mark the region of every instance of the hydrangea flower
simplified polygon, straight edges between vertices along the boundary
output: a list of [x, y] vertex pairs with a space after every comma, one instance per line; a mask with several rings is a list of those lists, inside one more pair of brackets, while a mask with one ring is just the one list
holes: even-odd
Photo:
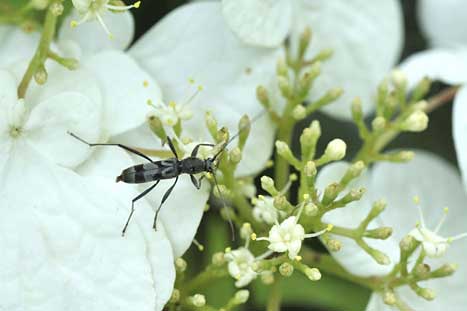
[[[369, 229], [388, 225], [393, 228], [393, 235], [385, 240], [366, 240], [369, 245], [383, 251], [390, 257], [392, 264], [399, 262], [399, 243], [408, 233], [420, 237], [415, 231], [419, 222], [419, 228], [435, 228], [432, 233], [436, 231], [437, 224], [444, 207], [449, 206], [450, 214], [437, 235], [445, 237], [454, 237], [465, 231], [465, 219], [467, 215], [464, 207], [467, 197], [455, 169], [438, 157], [424, 151], [417, 151], [414, 160], [406, 164], [378, 163], [356, 183], [365, 185], [367, 193], [361, 200], [344, 209], [339, 209], [325, 215], [325, 220], [341, 226], [354, 227], [366, 216], [371, 207], [371, 202], [383, 198], [387, 201], [387, 209], [369, 225]], [[434, 279], [424, 282], [424, 286], [433, 289], [437, 298], [428, 302], [418, 297], [407, 287], [398, 287], [395, 294], [416, 310], [438, 310], [451, 306], [461, 306], [467, 303], [464, 291], [466, 279], [467, 266], [460, 264], [455, 274], [446, 279]], [[332, 254], [350, 273], [362, 276], [386, 275], [394, 265], [386, 266], [379, 265], [352, 241], [337, 236], [343, 243], [342, 250]], [[467, 246], [465, 242], [460, 241], [452, 244], [444, 253], [434, 251], [432, 255], [443, 255], [441, 259], [428, 258], [426, 262], [434, 268], [444, 263], [462, 263]], [[324, 186], [331, 180], [335, 181], [342, 176], [348, 166], [343, 163], [330, 164], [320, 172], [317, 182], [318, 187]], [[390, 306], [384, 304], [380, 294], [374, 293], [367, 307], [367, 311], [392, 310]], [[423, 223], [412, 200], [414, 196], [420, 196], [424, 214]], [[432, 251], [433, 240], [423, 237], [422, 242], [432, 242], [425, 250]], [[435, 244], [442, 245], [442, 241], [436, 238]]]
[[257, 272], [253, 268], [255, 260], [254, 256], [246, 247], [242, 247], [235, 250], [230, 251], [225, 254], [225, 258], [228, 262], [228, 269], [229, 273], [232, 277], [236, 279], [235, 286], [238, 287], [243, 287], [247, 285], [257, 277]]
[[310, 100], [315, 100], [322, 96], [325, 91], [335, 87], [341, 87], [346, 91], [336, 102], [322, 109], [334, 117], [350, 119], [350, 103], [357, 95], [362, 98], [364, 112], [369, 113], [372, 109], [372, 100], [377, 84], [397, 62], [402, 45], [402, 12], [399, 1], [331, 1], [321, 0], [317, 1], [305, 0], [290, 1], [284, 0], [222, 0], [222, 12], [233, 32], [247, 44], [271, 48], [275, 48], [282, 44], [288, 35], [294, 49], [297, 49], [299, 35], [309, 26], [313, 34], [311, 49], [307, 52], [306, 57], [311, 58], [316, 52], [331, 48], [334, 52], [334, 56], [323, 64], [322, 73], [314, 83], [314, 90], [323, 90], [310, 93]]

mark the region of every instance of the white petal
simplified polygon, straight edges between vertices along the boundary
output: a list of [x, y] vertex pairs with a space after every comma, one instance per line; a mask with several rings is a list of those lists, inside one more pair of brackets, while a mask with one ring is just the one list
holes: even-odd
[[292, 260], [296, 258], [300, 250], [302, 245], [302, 241], [297, 240], [289, 243], [288, 252], [290, 253], [288, 254], [290, 259], [292, 259]]
[[443, 214], [443, 208], [448, 206], [449, 210], [446, 221], [439, 234], [445, 237], [451, 236], [465, 231], [465, 218], [466, 213], [465, 204], [467, 197], [462, 186], [460, 178], [454, 167], [442, 159], [435, 155], [424, 151], [418, 150], [414, 159], [407, 164], [377, 163], [372, 172], [372, 179], [368, 191], [387, 200], [388, 206], [382, 217], [385, 224], [393, 227], [394, 231], [392, 236], [399, 241], [415, 227], [416, 222], [420, 220], [417, 209], [413, 201], [414, 196], [419, 196], [427, 228], [434, 228]]
[[324, 111], [335, 117], [344, 118], [350, 118], [350, 103], [357, 96], [361, 97], [363, 105], [364, 112], [369, 113], [373, 108], [373, 96], [377, 85], [399, 58], [403, 40], [402, 27], [402, 12], [399, 2], [395, 0], [387, 1], [336, 1], [320, 0], [316, 1], [300, 0], [297, 10], [294, 28], [294, 40], [308, 25], [313, 30], [313, 41], [308, 56], [310, 57], [324, 48], [331, 48], [335, 51], [333, 57], [323, 65], [321, 74], [314, 85], [310, 98], [314, 100], [323, 95], [326, 90], [336, 87], [342, 87], [345, 92], [337, 102], [324, 108]]
[[17, 95], [17, 84], [15, 79], [8, 71], [0, 70], [0, 112], [0, 135], [5, 134], [8, 130], [8, 124], [10, 120], [8, 120], [8, 116], [14, 105], [16, 105], [18, 100]]
[[[146, 224], [146, 215], [140, 214], [125, 238], [120, 237], [120, 230], [128, 212], [127, 200], [133, 195], [120, 187], [114, 188], [104, 179], [85, 179], [68, 170], [53, 165], [32, 149], [18, 144], [12, 155], [13, 160], [6, 175], [6, 182], [2, 187], [3, 213], [6, 217], [1, 218], [0, 240], [5, 249], [0, 259], [0, 289], [5, 296], [1, 305], [8, 310], [16, 310], [14, 306], [27, 305], [37, 310], [57, 310], [72, 309], [101, 310], [107, 308], [118, 309], [161, 310], [169, 297], [175, 275], [173, 266], [170, 246], [162, 230], [155, 237], [146, 237], [146, 230], [150, 229], [152, 223]], [[141, 220], [141, 229], [137, 224]]]
[[422, 78], [427, 77], [431, 78], [432, 80], [441, 81], [448, 84], [459, 84], [467, 82], [467, 49], [452, 50], [436, 49], [430, 49], [432, 50], [423, 51], [412, 55], [403, 61], [399, 66], [402, 71], [406, 74], [410, 88], [411, 87], [415, 86]]
[[2, 26], [0, 28], [0, 68], [6, 68], [24, 60], [30, 60], [35, 52], [40, 36], [39, 32], [27, 33], [18, 27], [12, 26]]
[[[204, 181], [201, 190], [196, 189], [187, 175], [181, 175], [176, 186], [167, 200], [162, 207], [160, 214], [160, 219], [166, 229], [167, 235], [172, 244], [174, 253], [174, 257], [180, 257], [190, 246], [196, 233], [204, 212], [205, 205], [209, 197], [209, 185]], [[158, 207], [161, 201], [162, 197], [169, 187], [173, 184], [174, 180], [167, 180], [161, 182], [155, 189], [148, 194], [148, 199], [152, 204], [154, 210]], [[146, 184], [144, 189], [150, 186], [150, 184]], [[143, 186], [139, 188], [143, 190]]]
[[161, 92], [158, 86], [149, 75], [138, 66], [135, 61], [122, 52], [114, 51], [108, 51], [97, 54], [86, 60], [84, 66], [94, 74], [98, 80], [98, 83], [103, 95], [103, 99], [105, 104], [104, 125], [105, 130], [112, 136], [140, 126], [146, 119], [146, 115], [149, 110], [147, 102], [150, 98], [155, 103], [159, 102], [161, 97]]
[[[193, 78], [205, 88], [191, 103], [194, 113], [193, 119], [184, 124], [184, 131], [198, 141], [212, 141], [204, 125], [204, 113], [207, 109], [212, 111], [220, 126], [227, 126], [232, 134], [237, 132], [237, 122], [244, 113], [252, 117], [263, 110], [256, 98], [256, 87], [261, 84], [266, 85], [271, 82], [270, 78], [275, 76], [276, 51], [245, 46], [228, 28], [222, 16], [220, 3], [212, 2], [200, 2], [180, 7], [172, 12], [147, 33], [129, 51], [145, 69], [149, 71], [163, 89], [165, 102], [172, 100], [183, 104], [193, 91], [187, 91], [188, 87], [187, 79]], [[272, 151], [274, 133], [272, 124], [265, 115], [253, 125], [239, 169], [238, 174], [254, 174], [263, 168]]]
[[467, 26], [467, 22], [465, 18], [465, 13], [467, 10], [467, 3], [462, 0], [446, 0], [444, 1], [430, 0], [417, 1], [417, 8], [420, 25], [425, 35], [432, 45], [440, 47], [450, 47], [463, 45], [467, 45], [467, 34], [464, 30]]
[[467, 88], [463, 86], [458, 92], [455, 97], [452, 115], [453, 125], [453, 136], [455, 144], [457, 154], [457, 158], [460, 168], [466, 189], [467, 189], [467, 139], [466, 135], [467, 131]]
[[107, 26], [113, 34], [112, 40], [103, 30], [100, 24], [96, 21], [85, 22], [77, 27], [72, 28], [69, 23], [73, 20], [78, 20], [81, 18], [77, 12], [74, 9], [71, 14], [65, 18], [59, 32], [59, 41], [70, 40], [76, 41], [81, 47], [86, 55], [91, 55], [106, 50], [124, 50], [128, 47], [132, 40], [134, 35], [134, 20], [131, 13], [126, 11], [114, 14], [112, 13], [105, 14], [102, 16]]
[[291, 27], [292, 11], [292, 6], [290, 2], [286, 0], [222, 0], [222, 9], [224, 17], [232, 30], [241, 40], [248, 44], [269, 47], [273, 47], [281, 45], [284, 41]]
[[40, 152], [46, 157], [54, 162], [64, 166], [72, 167], [76, 166], [87, 158], [90, 153], [89, 147], [73, 138], [68, 133], [68, 131], [72, 132], [79, 136], [91, 141], [97, 141], [100, 135], [100, 129], [101, 111], [99, 106], [86, 97], [78, 93], [62, 93], [43, 102], [34, 108], [25, 127], [25, 134], [30, 143]]

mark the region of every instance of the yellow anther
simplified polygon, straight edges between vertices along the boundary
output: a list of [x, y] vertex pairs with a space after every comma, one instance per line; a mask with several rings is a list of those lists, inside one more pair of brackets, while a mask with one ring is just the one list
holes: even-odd
[[77, 27], [78, 26], [78, 22], [76, 20], [72, 20], [70, 23], [70, 27], [73, 28]]
[[114, 39], [114, 35], [111, 33], [109, 33], [108, 36], [110, 40], [113, 40]]
[[190, 77], [189, 79], [188, 77], [188, 82], [191, 84], [195, 84], [195, 80], [194, 79]]
[[139, 8], [141, 4], [141, 1], [138, 1], [134, 3], [133, 6], [135, 8]]
[[294, 173], [290, 175], [290, 180], [292, 181], [296, 181], [298, 178], [298, 176]]
[[272, 160], [269, 160], [267, 161], [265, 166], [267, 167], [265, 168], [269, 168], [273, 167], [274, 163]]
[[303, 198], [305, 201], [309, 200], [310, 197], [309, 194], [305, 193], [303, 196]]
[[264, 200], [264, 196], [262, 195], [258, 195], [258, 199]]
[[447, 214], [449, 212], [449, 208], [448, 207], [444, 207], [446, 208], [443, 208], [443, 212]]
[[257, 239], [257, 235], [254, 233], [253, 232], [250, 236], [251, 240], [255, 241]]
[[201, 91], [205, 88], [201, 85], [200, 85], [197, 87], [198, 91]]
[[297, 261], [301, 261], [302, 260], [302, 256], [298, 255], [295, 257], [296, 262]]
[[227, 253], [231, 252], [231, 247], [227, 247], [227, 249], [226, 247], [224, 252]]
[[149, 82], [146, 80], [143, 81], [143, 86], [147, 88], [149, 86]]
[[326, 229], [327, 231], [331, 231], [333, 229], [334, 225], [332, 224], [328, 224]]
[[447, 238], [447, 243], [450, 243], [448, 244], [452, 243], [453, 239], [454, 238], [451, 237]]
[[150, 99], [148, 99], [146, 103], [148, 104], [146, 105], [153, 106], [153, 101]]
[[176, 102], [174, 101], [170, 101], [169, 103], [169, 107], [174, 108], [176, 107]]
[[413, 202], [418, 205], [419, 203], [420, 205], [420, 200], [419, 195], [418, 197], [417, 195], [413, 197]]

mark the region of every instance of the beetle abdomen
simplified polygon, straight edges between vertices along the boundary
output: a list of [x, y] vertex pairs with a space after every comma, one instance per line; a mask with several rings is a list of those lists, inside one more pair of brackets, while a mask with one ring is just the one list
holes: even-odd
[[117, 177], [116, 182], [121, 181], [127, 183], [144, 183], [153, 181], [161, 179], [168, 179], [173, 178], [179, 175], [178, 164], [178, 159], [173, 158], [165, 160], [158, 161], [136, 165], [128, 168], [122, 171], [121, 175]]

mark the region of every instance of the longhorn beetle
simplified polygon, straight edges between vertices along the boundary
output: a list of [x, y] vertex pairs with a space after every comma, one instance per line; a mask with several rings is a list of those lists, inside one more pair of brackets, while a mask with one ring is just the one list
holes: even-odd
[[[135, 209], [134, 206], [135, 202], [142, 198], [157, 186], [161, 180], [175, 178], [174, 182], [164, 194], [155, 214], [153, 227], [156, 231], [156, 224], [159, 212], [162, 206], [168, 198], [176, 185], [180, 174], [189, 174], [193, 184], [197, 189], [201, 189], [201, 183], [205, 175], [203, 175], [197, 180], [194, 174], [205, 172], [211, 173], [214, 179], [219, 194], [222, 195], [219, 189], [215, 173], [217, 166], [216, 160], [226, 148], [247, 126], [239, 129], [236, 134], [223, 144], [222, 148], [212, 157], [205, 159], [197, 158], [198, 151], [201, 146], [215, 147], [215, 144], [205, 143], [201, 143], [195, 146], [190, 156], [184, 159], [180, 159], [170, 137], [166, 137], [171, 151], [175, 157], [158, 161], [154, 161], [146, 155], [139, 151], [125, 145], [112, 143], [90, 143], [71, 132], [67, 133], [74, 138], [91, 147], [102, 146], [116, 146], [141, 157], [147, 160], [149, 163], [140, 164], [124, 169], [119, 176], [116, 177], [116, 182], [121, 182], [133, 184], [145, 183], [155, 181], [155, 183], [134, 198], [132, 200], [131, 210], [122, 232], [122, 236], [124, 236]], [[263, 115], [263, 111], [251, 120], [250, 125]], [[230, 223], [232, 231], [234, 226]]]

